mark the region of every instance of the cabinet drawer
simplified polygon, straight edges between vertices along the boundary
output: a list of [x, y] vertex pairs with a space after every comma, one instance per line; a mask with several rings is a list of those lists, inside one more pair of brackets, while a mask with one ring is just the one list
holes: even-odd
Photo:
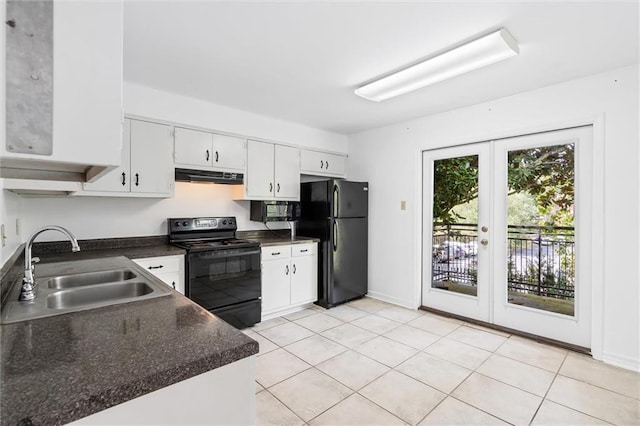
[[261, 252], [261, 260], [266, 261], [278, 259], [289, 258], [291, 255], [291, 245], [279, 245], [273, 246], [262, 247]]
[[163, 256], [159, 257], [148, 258], [138, 259], [133, 260], [139, 265], [151, 272], [155, 274], [164, 274], [168, 272], [179, 272], [181, 268], [182, 256]]
[[312, 255], [316, 254], [317, 250], [317, 243], [305, 243], [303, 244], [296, 244], [292, 245], [292, 256], [295, 257], [299, 256]]

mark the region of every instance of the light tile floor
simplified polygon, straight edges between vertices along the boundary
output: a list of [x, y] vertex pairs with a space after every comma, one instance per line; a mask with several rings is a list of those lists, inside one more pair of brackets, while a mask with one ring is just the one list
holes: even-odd
[[260, 352], [257, 358], [256, 385], [257, 420], [259, 425], [500, 425], [582, 425], [601, 424], [640, 425], [640, 374], [599, 363], [589, 357], [474, 325], [420, 311], [406, 309], [369, 298], [365, 298], [328, 310], [316, 306], [259, 324], [243, 332], [259, 342]]

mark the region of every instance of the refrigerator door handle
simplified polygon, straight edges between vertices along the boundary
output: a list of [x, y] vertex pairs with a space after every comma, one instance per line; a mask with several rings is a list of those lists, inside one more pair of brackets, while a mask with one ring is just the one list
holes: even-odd
[[334, 185], [333, 194], [333, 206], [334, 208], [333, 217], [338, 217], [339, 211], [339, 189], [337, 185]]
[[337, 222], [334, 221], [333, 224], [333, 250], [334, 252], [337, 251], [337, 245], [338, 227]]

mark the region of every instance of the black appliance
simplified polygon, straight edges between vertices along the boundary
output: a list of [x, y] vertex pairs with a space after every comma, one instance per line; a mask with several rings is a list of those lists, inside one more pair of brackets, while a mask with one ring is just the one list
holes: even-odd
[[328, 308], [364, 296], [368, 287], [367, 265], [368, 253], [368, 183], [333, 179], [325, 181], [301, 183], [301, 216], [298, 222], [298, 234], [320, 239], [318, 269], [318, 305]]
[[235, 217], [205, 217], [203, 218], [169, 218], [168, 223], [170, 244], [187, 250], [185, 266], [185, 295], [198, 304], [237, 328], [249, 327], [261, 321], [261, 290], [260, 251], [259, 243], [235, 238], [237, 223]]
[[175, 181], [184, 182], [210, 183], [227, 184], [238, 185], [243, 184], [243, 174], [234, 172], [207, 171], [203, 170], [175, 168]]
[[250, 208], [250, 220], [262, 222], [285, 221], [297, 221], [300, 215], [300, 202], [282, 201], [251, 201]]

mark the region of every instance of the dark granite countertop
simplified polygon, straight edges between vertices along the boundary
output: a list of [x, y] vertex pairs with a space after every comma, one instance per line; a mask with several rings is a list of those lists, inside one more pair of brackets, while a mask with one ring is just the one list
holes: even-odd
[[[258, 353], [258, 343], [173, 290], [169, 296], [4, 325], [0, 326], [0, 359], [2, 368], [0, 372], [0, 423], [4, 425], [27, 424], [64, 424], [252, 355]], [[184, 253], [170, 246], [162, 248], [149, 245], [147, 249], [128, 247], [125, 251], [130, 258]], [[106, 257], [108, 253], [124, 253], [117, 248], [102, 250], [85, 250], [87, 258]], [[57, 261], [58, 257], [53, 253], [40, 253], [43, 262]], [[60, 254], [60, 260], [76, 260], [81, 253]], [[140, 268], [132, 262], [132, 268]]]
[[186, 250], [169, 245], [167, 236], [154, 236], [150, 237], [119, 238], [103, 239], [80, 240], [79, 245], [82, 251], [72, 254], [70, 242], [66, 241], [35, 243], [33, 247], [33, 255], [41, 258], [41, 262], [52, 262], [88, 259], [104, 257], [124, 256], [132, 259], [161, 256], [184, 255]]

